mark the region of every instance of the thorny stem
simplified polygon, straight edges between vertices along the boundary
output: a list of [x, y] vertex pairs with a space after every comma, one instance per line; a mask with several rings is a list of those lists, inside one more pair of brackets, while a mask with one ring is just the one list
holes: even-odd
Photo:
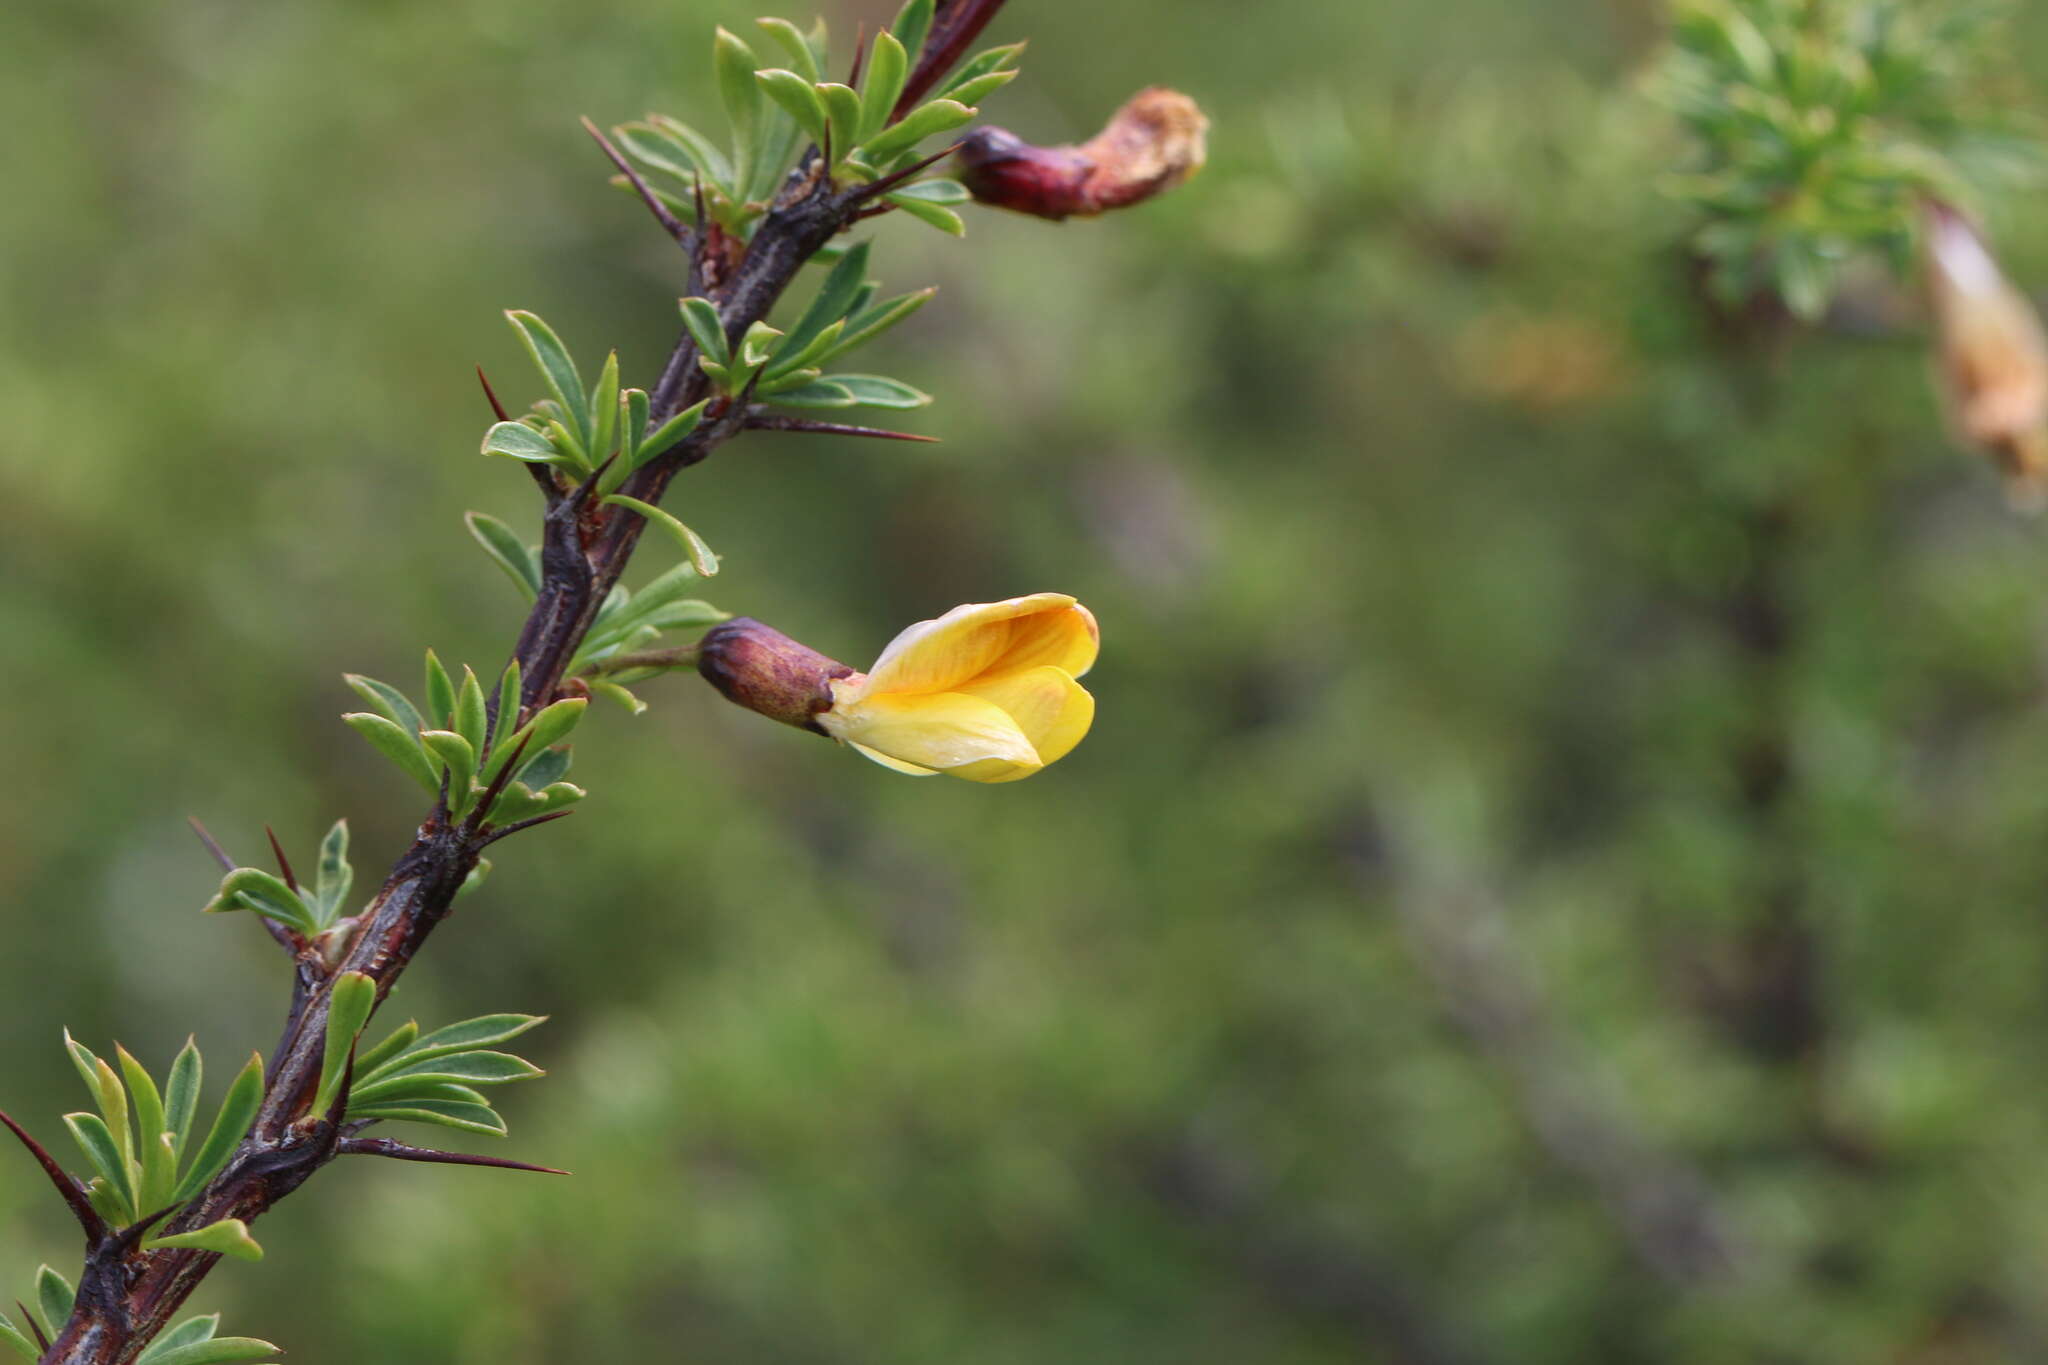
[[[342, 1152], [366, 1150], [339, 1140], [337, 1123], [307, 1112], [319, 1080], [331, 984], [341, 972], [362, 972], [375, 980], [380, 1002], [443, 918], [487, 844], [509, 831], [448, 820], [445, 803], [437, 803], [357, 924], [336, 966], [312, 976], [303, 957], [282, 1039], [270, 1062], [265, 1100], [248, 1134], [222, 1173], [164, 1227], [171, 1235], [232, 1217], [252, 1222]], [[513, 649], [522, 677], [521, 720], [553, 699], [604, 598], [623, 573], [647, 521], [638, 514], [619, 515], [593, 501], [589, 491], [546, 483], [541, 589]], [[215, 1253], [186, 1249], [140, 1250], [115, 1235], [100, 1238], [88, 1255], [73, 1313], [41, 1359], [40, 1365], [128, 1365], [170, 1320], [220, 1258]], [[733, 343], [768, 313], [806, 260], [857, 217], [858, 196], [798, 167], [737, 263], [711, 292]], [[744, 401], [720, 401], [693, 434], [633, 474], [619, 491], [657, 504], [672, 479], [749, 425]], [[1004, 0], [943, 0], [908, 89], [927, 90], [1002, 5]], [[650, 397], [650, 420], [657, 424], [710, 394], [687, 333], [677, 343]], [[708, 234], [692, 233], [689, 278], [692, 289], [708, 277], [706, 252], [724, 248]]]

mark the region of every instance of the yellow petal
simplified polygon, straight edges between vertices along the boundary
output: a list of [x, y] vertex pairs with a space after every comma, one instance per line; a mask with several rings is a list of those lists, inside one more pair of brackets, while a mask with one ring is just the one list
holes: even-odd
[[[1041, 593], [994, 603], [962, 605], [933, 620], [918, 623], [904, 630], [886, 647], [859, 691], [863, 697], [889, 693], [933, 693], [947, 691], [987, 672], [1000, 663], [1013, 642], [1012, 622], [1018, 618], [1063, 611], [1076, 605], [1072, 597], [1062, 594]], [[1033, 658], [1029, 662], [1052, 662]]]
[[870, 696], [852, 704], [837, 706], [819, 715], [819, 723], [830, 735], [904, 763], [946, 772], [989, 760], [1034, 769], [1043, 765], [1034, 747], [1012, 718], [992, 702], [958, 693], [931, 694]]
[[877, 764], [903, 774], [920, 777], [938, 775], [937, 770], [902, 761], [862, 744], [850, 743], [850, 747]]
[[1067, 605], [1011, 619], [1009, 640], [1000, 657], [986, 669], [991, 676], [1048, 664], [1059, 668], [1078, 679], [1092, 667], [1099, 651], [1099, 629], [1091, 612], [1070, 600]]
[[[978, 681], [962, 689], [965, 693], [989, 702], [1007, 714], [1031, 743], [1042, 766], [1052, 764], [1072, 750], [1088, 732], [1096, 709], [1093, 697], [1061, 667], [1041, 666]], [[957, 776], [974, 776], [968, 772], [955, 771]], [[977, 780], [1013, 780], [1009, 778], [981, 778]]]

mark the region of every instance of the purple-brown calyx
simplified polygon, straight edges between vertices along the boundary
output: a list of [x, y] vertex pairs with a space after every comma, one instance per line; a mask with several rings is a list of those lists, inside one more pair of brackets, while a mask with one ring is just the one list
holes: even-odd
[[1168, 88], [1151, 87], [1130, 98], [1097, 136], [1079, 145], [1038, 147], [999, 127], [981, 127], [968, 136], [956, 154], [960, 179], [979, 202], [1053, 220], [1096, 214], [1148, 200], [1182, 183], [1205, 163], [1208, 121], [1192, 99]]
[[833, 705], [830, 683], [856, 672], [752, 618], [736, 618], [712, 628], [699, 643], [698, 672], [732, 702], [783, 723], [822, 734], [816, 716]]

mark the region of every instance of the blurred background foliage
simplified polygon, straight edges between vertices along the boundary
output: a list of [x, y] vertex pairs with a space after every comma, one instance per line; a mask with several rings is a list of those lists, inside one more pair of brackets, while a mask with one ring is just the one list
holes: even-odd
[[[888, 222], [875, 234], [885, 286], [943, 290], [873, 361], [940, 397], [910, 422], [943, 446], [751, 437], [679, 483], [671, 503], [728, 557], [712, 597], [854, 662], [949, 605], [1051, 588], [1080, 594], [1105, 624], [1096, 732], [1060, 767], [1019, 787], [907, 781], [741, 712], [687, 678], [646, 685], [647, 717], [602, 711], [579, 734], [577, 818], [509, 845], [396, 998], [427, 1026], [494, 1009], [551, 1013], [524, 1050], [556, 1074], [509, 1097], [506, 1154], [573, 1168], [573, 1181], [368, 1163], [328, 1174], [262, 1224], [269, 1262], [222, 1271], [195, 1302], [310, 1364], [635, 1359], [771, 1362], [2010, 1362], [2048, 1357], [2048, 1100], [2036, 1093], [2047, 1008], [2048, 541], [1942, 433], [1916, 300], [1873, 272], [1811, 330], [1717, 304], [1684, 246], [1698, 223], [1654, 185], [1683, 155], [1674, 120], [1643, 93], [1665, 18], [1648, 0], [1086, 5], [1017, 0], [991, 37], [1032, 39], [1023, 79], [989, 101], [990, 118], [1040, 141], [1085, 137], [1138, 84], [1186, 88], [1215, 118], [1211, 168], [1187, 190], [1134, 213], [1061, 227], [977, 212], [963, 244]], [[46, 1135], [80, 1102], [57, 1030], [164, 1065], [191, 1029], [217, 1063], [268, 1043], [285, 994], [274, 948], [246, 918], [199, 919], [217, 874], [183, 824], [191, 813], [252, 862], [266, 821], [301, 855], [344, 813], [366, 878], [404, 843], [420, 803], [343, 725], [345, 669], [409, 680], [422, 648], [495, 669], [519, 606], [459, 523], [470, 506], [526, 524], [531, 486], [473, 453], [486, 419], [469, 366], [526, 383], [500, 308], [536, 308], [586, 357], [614, 343], [640, 383], [666, 353], [679, 265], [573, 121], [710, 112], [702, 37], [757, 13], [738, 0], [294, 5], [34, 0], [0, 10], [8, 210], [0, 214], [0, 584], [10, 782], [0, 786], [1, 1102]], [[0, 1285], [74, 1258], [76, 1237], [24, 1158], [0, 1160]], [[2048, 281], [2048, 203], [2016, 193], [1985, 206], [2015, 279]], [[2006, 33], [2021, 70], [2048, 63], [2048, 12], [2030, 6]], [[833, 5], [839, 35], [881, 11]]]

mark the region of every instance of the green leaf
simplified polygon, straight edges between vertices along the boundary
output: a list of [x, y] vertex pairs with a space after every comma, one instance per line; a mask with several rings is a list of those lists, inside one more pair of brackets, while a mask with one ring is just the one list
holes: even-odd
[[835, 163], [842, 161], [855, 145], [861, 118], [861, 102], [859, 94], [845, 84], [834, 82], [820, 82], [816, 88], [827, 114], [832, 154]]
[[345, 674], [344, 678], [348, 685], [379, 712], [409, 735], [415, 735], [425, 727], [421, 716], [407, 697], [395, 687], [361, 675]]
[[962, 92], [968, 87], [992, 74], [1012, 66], [1026, 48], [1024, 41], [987, 49], [971, 58], [960, 67], [938, 93], [940, 97], [956, 99], [965, 104], [976, 103], [975, 99], [968, 97]]
[[474, 751], [481, 751], [486, 742], [486, 705], [480, 683], [471, 668], [465, 665], [463, 680], [457, 692], [453, 729], [465, 739]]
[[320, 846], [315, 884], [314, 898], [319, 924], [323, 929], [333, 923], [352, 886], [353, 870], [347, 856], [349, 833], [346, 819], [339, 819], [330, 828]]
[[587, 706], [587, 698], [570, 698], [557, 701], [544, 708], [516, 731], [493, 754], [483, 778], [484, 785], [490, 785], [515, 752], [523, 752], [522, 767], [538, 758], [542, 752], [568, 735], [580, 720]]
[[149, 1365], [243, 1365], [247, 1362], [269, 1361], [280, 1354], [280, 1348], [268, 1342], [251, 1338], [228, 1337], [215, 1339], [177, 1348], [149, 1358]]
[[38, 1361], [42, 1353], [40, 1349], [7, 1318], [4, 1314], [0, 1314], [0, 1344], [11, 1348], [18, 1354], [31, 1363]]
[[450, 814], [458, 818], [465, 812], [475, 774], [477, 757], [475, 749], [463, 735], [450, 731], [431, 730], [423, 732], [422, 743], [445, 767], [447, 772]]
[[943, 178], [933, 178], [915, 182], [891, 193], [905, 199], [912, 199], [922, 202], [945, 205], [964, 203], [972, 197], [969, 192], [961, 182]]
[[920, 54], [931, 26], [935, 7], [934, 0], [906, 0], [891, 26], [891, 31], [908, 54]]
[[137, 1195], [137, 1215], [156, 1211], [167, 1204], [169, 1194], [175, 1183], [174, 1151], [162, 1141], [167, 1131], [166, 1116], [161, 1095], [146, 1069], [124, 1048], [117, 1045], [117, 1054], [132, 1104], [141, 1172]]
[[843, 355], [873, 340], [922, 308], [936, 294], [936, 288], [925, 288], [893, 299], [852, 316], [832, 355]]
[[615, 682], [593, 678], [585, 681], [592, 692], [614, 702], [635, 716], [644, 714], [648, 708], [647, 704], [628, 689]]
[[257, 1114], [263, 1095], [263, 1062], [260, 1054], [255, 1054], [231, 1084], [209, 1132], [172, 1196], [173, 1202], [184, 1203], [200, 1193], [226, 1165]]
[[351, 1110], [393, 1101], [393, 1097], [403, 1092], [417, 1091], [426, 1084], [495, 1085], [536, 1078], [546, 1073], [525, 1060], [509, 1054], [487, 1051], [470, 1051], [412, 1063], [386, 1073], [362, 1088], [360, 1094], [352, 1099]]
[[755, 72], [755, 79], [766, 94], [779, 106], [814, 140], [822, 145], [826, 137], [827, 119], [824, 105], [814, 86], [815, 77], [807, 78], [793, 71], [777, 68]]
[[[737, 36], [721, 26], [716, 29], [714, 61], [716, 80], [722, 102], [735, 135], [734, 164], [744, 176], [753, 163], [761, 134], [762, 94], [754, 79], [754, 73], [759, 63], [751, 49]], [[735, 193], [743, 198], [751, 195], [753, 187], [744, 183], [735, 183]]]
[[181, 1160], [197, 1108], [203, 1073], [202, 1057], [194, 1039], [188, 1037], [188, 1042], [173, 1061], [166, 1088], [165, 1127], [174, 1137], [174, 1160]]
[[487, 553], [511, 578], [529, 603], [536, 600], [540, 584], [539, 554], [524, 544], [504, 521], [480, 512], [472, 511], [465, 514], [465, 521], [474, 537]]
[[731, 356], [722, 321], [715, 304], [707, 298], [691, 297], [680, 300], [681, 315], [685, 327], [696, 344], [702, 356], [722, 365], [730, 362]]
[[857, 401], [849, 390], [831, 381], [819, 380], [801, 387], [769, 395], [766, 400], [776, 405], [800, 408], [841, 408], [854, 406]]
[[[500, 1013], [470, 1018], [444, 1027], [417, 1039], [401, 1051], [402, 1065], [456, 1053], [494, 1047], [523, 1034], [545, 1021], [546, 1017], [512, 1013]], [[376, 1079], [399, 1067], [383, 1059], [376, 1070], [361, 1079]]]
[[978, 110], [949, 99], [935, 99], [918, 107], [885, 131], [868, 140], [863, 147], [864, 154], [879, 165], [913, 148], [925, 138], [963, 126], [977, 116]]
[[75, 1290], [69, 1280], [46, 1264], [38, 1267], [36, 1279], [37, 1306], [47, 1335], [56, 1336], [64, 1323], [70, 1317], [75, 1299]]
[[331, 990], [325, 1032], [321, 1078], [311, 1112], [315, 1117], [324, 1117], [335, 1102], [348, 1071], [348, 1062], [356, 1041], [375, 1006], [377, 993], [374, 979], [361, 972], [346, 972], [337, 978]]
[[716, 574], [718, 566], [718, 557], [698, 535], [674, 516], [654, 505], [623, 495], [613, 495], [602, 500], [607, 504], [625, 506], [639, 513], [651, 522], [660, 526], [676, 539], [698, 574], [707, 578]]
[[133, 1159], [134, 1151], [129, 1122], [128, 1098], [119, 1078], [104, 1059], [95, 1058], [96, 1087], [99, 1097], [100, 1111], [124, 1159]]
[[883, 130], [896, 103], [902, 92], [908, 71], [907, 55], [903, 44], [891, 33], [884, 31], [877, 34], [872, 44], [863, 77], [860, 123], [855, 135], [857, 143], [865, 144]]
[[357, 1061], [357, 1090], [361, 1089], [366, 1079], [375, 1075], [384, 1064], [410, 1048], [418, 1038], [418, 1027], [416, 1021], [409, 1020], [368, 1051], [359, 1053]]
[[557, 781], [567, 774], [572, 765], [573, 751], [567, 747], [546, 749], [536, 758], [522, 767], [521, 780], [531, 786], [544, 787]]
[[218, 1330], [220, 1315], [200, 1315], [185, 1319], [155, 1339], [138, 1358], [137, 1365], [147, 1365], [163, 1353], [169, 1350], [212, 1339]]
[[657, 115], [650, 118], [653, 125], [672, 139], [696, 165], [703, 176], [728, 193], [737, 194], [739, 190], [733, 166], [724, 153], [708, 138], [690, 126], [668, 117]]
[[531, 463], [580, 467], [582, 462], [556, 447], [547, 436], [522, 422], [505, 421], [495, 423], [488, 429], [482, 442], [480, 454], [499, 455]]
[[883, 376], [863, 374], [838, 373], [828, 377], [828, 381], [848, 391], [857, 404], [896, 409], [911, 409], [928, 405], [932, 400], [931, 396], [897, 380]]
[[499, 686], [497, 711], [493, 720], [492, 733], [486, 752], [495, 753], [503, 737], [508, 735], [517, 728], [521, 706], [521, 666], [516, 658], [507, 665]]
[[814, 340], [831, 324], [845, 318], [854, 305], [865, 278], [870, 252], [870, 243], [863, 241], [852, 245], [834, 266], [806, 309], [789, 331], [784, 355], [794, 355], [810, 347]]
[[912, 216], [954, 237], [965, 237], [965, 221], [951, 209], [894, 193], [883, 195], [885, 200]]
[[666, 453], [672, 447], [690, 435], [698, 427], [710, 399], [705, 399], [678, 413], [644, 439], [632, 462], [635, 469]]
[[[310, 907], [281, 879], [258, 868], [236, 868], [224, 877], [215, 898], [204, 907], [204, 913], [225, 913], [246, 909], [283, 924], [308, 937], [318, 933], [319, 925]], [[356, 713], [363, 719], [389, 726], [382, 718]]]
[[430, 794], [439, 794], [438, 776], [415, 735], [410, 735], [385, 717], [366, 713], [347, 713], [342, 719], [416, 781]]
[[964, 105], [977, 106], [988, 96], [1010, 83], [1019, 73], [1013, 70], [991, 72], [967, 81], [957, 81], [941, 92], [940, 97], [954, 100]]
[[784, 339], [784, 333], [763, 321], [757, 320], [749, 326], [742, 338], [739, 353], [739, 364], [746, 371], [751, 372], [759, 369], [774, 355], [778, 345]]
[[131, 1222], [138, 1216], [138, 1195], [133, 1172], [105, 1121], [97, 1114], [82, 1112], [64, 1115], [63, 1121], [78, 1145], [98, 1173], [107, 1180], [117, 1200], [123, 1207], [122, 1223]]
[[102, 1103], [103, 1099], [100, 1078], [101, 1060], [82, 1044], [75, 1040], [67, 1028], [63, 1032], [65, 1047], [94, 1104]]
[[502, 1118], [490, 1106], [452, 1101], [419, 1100], [404, 1105], [372, 1106], [351, 1113], [352, 1118], [421, 1122], [496, 1136], [504, 1136], [508, 1130]]
[[451, 678], [433, 650], [428, 649], [425, 656], [425, 695], [427, 703], [426, 715], [434, 728], [450, 728], [455, 710], [455, 693]]
[[263, 1260], [263, 1250], [254, 1240], [243, 1220], [230, 1217], [189, 1232], [152, 1238], [144, 1242], [145, 1249], [182, 1248], [209, 1251], [253, 1262]]
[[559, 338], [543, 320], [528, 310], [507, 310], [506, 317], [520, 337], [555, 398], [573, 419], [572, 426], [587, 450], [594, 431], [585, 390], [573, 360]]
[[619, 366], [617, 351], [609, 351], [598, 380], [593, 386], [588, 399], [593, 425], [590, 449], [593, 463], [601, 463], [614, 449], [619, 426], [620, 400]]
[[809, 82], [815, 82], [820, 74], [819, 55], [795, 25], [782, 18], [760, 18], [755, 21], [789, 56], [796, 72]]

